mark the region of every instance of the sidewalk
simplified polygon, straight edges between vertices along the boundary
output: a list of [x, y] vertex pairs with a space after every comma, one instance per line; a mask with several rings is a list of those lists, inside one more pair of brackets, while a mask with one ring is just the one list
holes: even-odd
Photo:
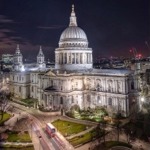
[[92, 126], [94, 127], [89, 127], [91, 128], [87, 129], [86, 130], [81, 132], [74, 135], [72, 135], [68, 137], [66, 137], [67, 140], [68, 138], [68, 140], [75, 137], [79, 136], [91, 131], [95, 128], [96, 128], [96, 126]]

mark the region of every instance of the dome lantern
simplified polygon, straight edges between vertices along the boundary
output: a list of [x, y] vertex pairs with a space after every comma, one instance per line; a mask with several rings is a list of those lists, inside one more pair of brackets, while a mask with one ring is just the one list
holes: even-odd
[[74, 5], [72, 5], [72, 10], [70, 18], [70, 22], [69, 26], [77, 26], [77, 22], [75, 13], [74, 9]]

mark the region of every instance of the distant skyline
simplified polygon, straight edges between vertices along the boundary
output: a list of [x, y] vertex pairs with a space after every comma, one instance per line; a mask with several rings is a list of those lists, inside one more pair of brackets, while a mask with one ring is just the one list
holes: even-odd
[[25, 0], [1, 0], [0, 3], [0, 57], [2, 53], [9, 53], [14, 54], [17, 44], [20, 44], [20, 49], [24, 56], [24, 59], [36, 57], [39, 50], [39, 46], [42, 45], [45, 56], [51, 60], [49, 61], [54, 61], [54, 52], [56, 47], [57, 49], [60, 36], [63, 30], [68, 27], [71, 10], [71, 5], [74, 4], [77, 18], [78, 26], [82, 28], [85, 32], [88, 38], [89, 43], [89, 47], [93, 48], [93, 56], [95, 59], [98, 55], [99, 57], [122, 56], [130, 56], [129, 50], [134, 46], [140, 54], [141, 53], [145, 56], [150, 56], [150, 51], [144, 42], [146, 41], [150, 44], [150, 0], [94, 0], [90, 1], [84, 0], [34, 0], [29, 1]]

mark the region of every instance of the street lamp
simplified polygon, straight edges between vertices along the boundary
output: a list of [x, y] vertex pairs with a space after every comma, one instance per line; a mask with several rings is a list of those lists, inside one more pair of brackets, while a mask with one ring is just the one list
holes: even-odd
[[43, 137], [39, 136], [39, 149], [40, 150], [41, 144], [41, 140], [40, 139]]
[[141, 97], [141, 102], [144, 102], [145, 100], [145, 98], [143, 97]]

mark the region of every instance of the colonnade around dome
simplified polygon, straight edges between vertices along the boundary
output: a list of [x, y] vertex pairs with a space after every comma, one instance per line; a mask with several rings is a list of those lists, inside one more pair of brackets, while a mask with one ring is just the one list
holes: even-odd
[[79, 53], [74, 52], [70, 53], [71, 52], [67, 53], [64, 52], [60, 53], [56, 53], [56, 57], [55, 62], [57, 64], [92, 64], [92, 53], [88, 53], [78, 52]]

